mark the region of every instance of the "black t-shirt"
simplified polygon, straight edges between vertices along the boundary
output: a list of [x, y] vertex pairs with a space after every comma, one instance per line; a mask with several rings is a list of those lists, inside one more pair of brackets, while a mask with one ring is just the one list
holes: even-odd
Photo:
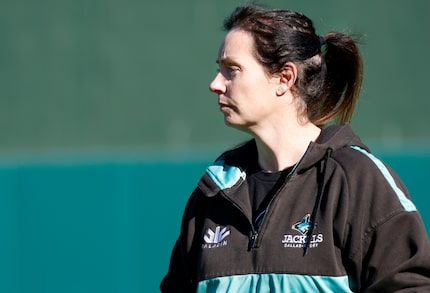
[[247, 177], [249, 190], [250, 200], [252, 210], [253, 218], [253, 222], [256, 227], [258, 227], [268, 205], [278, 189], [280, 188], [281, 178], [285, 181], [285, 177], [291, 170], [291, 168], [276, 172], [268, 172], [261, 169], [257, 162], [251, 166], [247, 170]]

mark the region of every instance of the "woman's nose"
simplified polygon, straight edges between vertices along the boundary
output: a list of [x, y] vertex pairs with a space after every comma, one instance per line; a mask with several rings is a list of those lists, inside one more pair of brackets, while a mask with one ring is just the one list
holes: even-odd
[[225, 85], [223, 81], [224, 79], [221, 73], [218, 73], [210, 84], [209, 89], [213, 92], [219, 94], [225, 93]]

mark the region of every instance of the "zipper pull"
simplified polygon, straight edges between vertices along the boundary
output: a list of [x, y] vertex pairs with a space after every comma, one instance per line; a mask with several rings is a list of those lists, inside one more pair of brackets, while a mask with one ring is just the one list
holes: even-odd
[[258, 237], [258, 232], [254, 231], [250, 237], [248, 250], [250, 250], [254, 248], [255, 248], [255, 243]]

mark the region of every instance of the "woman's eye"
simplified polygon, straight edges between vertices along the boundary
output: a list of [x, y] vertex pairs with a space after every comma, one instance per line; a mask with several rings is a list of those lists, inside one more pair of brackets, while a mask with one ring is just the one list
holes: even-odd
[[239, 67], [235, 66], [230, 66], [229, 68], [228, 66], [228, 70], [231, 72], [239, 71]]
[[239, 73], [240, 69], [238, 66], [230, 66], [226, 68], [228, 69], [227, 70], [230, 77], [234, 77]]
[[235, 76], [240, 70], [240, 67], [234, 65], [230, 66], [220, 66], [220, 68], [216, 71], [222, 74], [227, 78], [231, 78]]

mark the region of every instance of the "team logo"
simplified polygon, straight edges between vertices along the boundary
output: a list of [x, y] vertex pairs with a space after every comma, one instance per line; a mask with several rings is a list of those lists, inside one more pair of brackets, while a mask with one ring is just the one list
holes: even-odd
[[310, 228], [311, 225], [310, 216], [311, 218], [310, 214], [308, 214], [304, 216], [301, 221], [292, 225], [292, 229], [293, 229], [299, 232], [303, 235], [306, 235], [308, 232]]
[[216, 225], [215, 231], [209, 228], [203, 238], [203, 239], [205, 243], [202, 244], [202, 248], [215, 248], [225, 246], [227, 245], [227, 242], [226, 237], [230, 235], [230, 231], [227, 227], [217, 226]]
[[282, 244], [287, 248], [303, 248], [306, 244], [309, 236], [311, 238], [309, 243], [309, 247], [312, 248], [318, 247], [318, 244], [323, 242], [323, 234], [314, 234], [310, 236], [307, 235], [312, 224], [310, 220], [310, 214], [306, 214], [300, 221], [292, 225], [291, 229], [300, 233], [299, 235], [287, 234], [283, 235]]

